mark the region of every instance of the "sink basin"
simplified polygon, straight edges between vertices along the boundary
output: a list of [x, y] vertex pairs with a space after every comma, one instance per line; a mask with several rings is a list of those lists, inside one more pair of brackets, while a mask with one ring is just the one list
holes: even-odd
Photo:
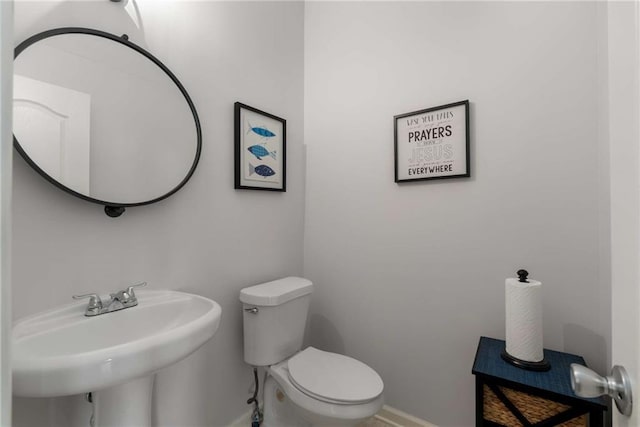
[[13, 395], [25, 397], [51, 397], [93, 392], [122, 384], [135, 379], [147, 376], [184, 358], [195, 351], [214, 335], [220, 323], [221, 309], [217, 303], [204, 297], [176, 291], [137, 291], [139, 306], [93, 317], [84, 317], [85, 303], [74, 303], [22, 319], [15, 324], [13, 330]]

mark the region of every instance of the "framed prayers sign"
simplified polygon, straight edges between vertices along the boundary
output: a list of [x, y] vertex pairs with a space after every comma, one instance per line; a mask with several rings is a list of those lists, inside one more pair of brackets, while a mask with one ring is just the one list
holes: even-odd
[[466, 177], [470, 177], [469, 126], [469, 100], [463, 101], [395, 116], [394, 125], [395, 182]]
[[243, 104], [236, 101], [235, 106], [235, 189], [245, 189], [279, 191], [286, 192], [286, 120]]

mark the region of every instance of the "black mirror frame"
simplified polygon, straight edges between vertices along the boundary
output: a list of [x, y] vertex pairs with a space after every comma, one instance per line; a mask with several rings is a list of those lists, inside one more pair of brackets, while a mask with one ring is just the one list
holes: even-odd
[[147, 58], [162, 70], [173, 82], [178, 88], [184, 97], [192, 113], [196, 129], [197, 145], [194, 161], [185, 178], [174, 188], [162, 196], [147, 201], [132, 203], [114, 203], [93, 198], [77, 192], [67, 187], [50, 176], [43, 170], [27, 155], [14, 134], [13, 138], [14, 146], [18, 152], [30, 166], [49, 182], [64, 191], [89, 202], [104, 205], [105, 213], [111, 217], [117, 217], [124, 213], [125, 208], [150, 204], [166, 199], [184, 186], [194, 173], [200, 158], [202, 146], [202, 133], [199, 118], [194, 104], [185, 88], [171, 71], [158, 59], [146, 50], [130, 41], [127, 35], [117, 36], [107, 32], [93, 29], [78, 27], [61, 27], [36, 34], [21, 42], [14, 50], [14, 61], [25, 49], [39, 41], [54, 36], [66, 34], [85, 34], [105, 38], [121, 44], [134, 50]]

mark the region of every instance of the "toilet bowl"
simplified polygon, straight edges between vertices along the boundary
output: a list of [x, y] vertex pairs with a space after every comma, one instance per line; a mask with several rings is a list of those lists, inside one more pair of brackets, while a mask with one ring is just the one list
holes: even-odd
[[291, 277], [243, 289], [240, 298], [243, 303], [244, 321], [245, 361], [253, 366], [266, 368], [267, 378], [264, 388], [264, 427], [352, 426], [376, 414], [383, 405], [383, 381], [375, 371], [364, 363], [350, 357], [309, 347], [302, 350], [302, 340], [305, 327], [312, 285], [307, 279]]
[[381, 409], [384, 401], [382, 379], [373, 369], [353, 358], [308, 347], [288, 360], [269, 367], [268, 372], [278, 385], [284, 394], [291, 402], [293, 411], [312, 425], [325, 426], [351, 426], [371, 417]]

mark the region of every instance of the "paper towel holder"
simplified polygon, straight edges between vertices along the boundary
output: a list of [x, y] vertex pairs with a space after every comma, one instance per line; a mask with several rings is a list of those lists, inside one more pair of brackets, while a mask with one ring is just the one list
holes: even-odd
[[[515, 366], [526, 370], [537, 371], [548, 371], [551, 367], [549, 363], [544, 356], [542, 361], [535, 362], [523, 360], [515, 357], [511, 355], [507, 352], [506, 348], [502, 350], [501, 355], [502, 359], [511, 364]], [[528, 278], [528, 271], [521, 269], [516, 272], [518, 276], [519, 282], [525, 283], [529, 283]]]

